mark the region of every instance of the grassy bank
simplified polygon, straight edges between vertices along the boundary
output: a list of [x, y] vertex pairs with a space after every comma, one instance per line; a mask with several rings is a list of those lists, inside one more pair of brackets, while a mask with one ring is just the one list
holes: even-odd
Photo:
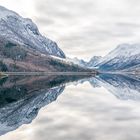
[[2, 72], [0, 72], [0, 79], [8, 76], [8, 75]]

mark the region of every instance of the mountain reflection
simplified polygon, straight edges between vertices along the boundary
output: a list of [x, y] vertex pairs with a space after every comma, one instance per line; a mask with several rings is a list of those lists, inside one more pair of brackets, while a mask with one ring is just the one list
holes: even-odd
[[13, 76], [15, 77], [4, 78], [0, 80], [0, 127], [0, 135], [2, 135], [8, 132], [16, 129], [23, 124], [27, 124], [32, 122], [31, 121], [37, 116], [39, 110], [44, 106], [56, 100], [59, 95], [63, 92], [66, 83], [79, 80], [80, 79], [85, 78], [85, 76], [37, 76], [33, 77], [27, 76]]
[[91, 84], [93, 88], [97, 88], [104, 87], [111, 93], [115, 95], [118, 98], [124, 100], [140, 100], [140, 83], [139, 78], [137, 78], [133, 76], [115, 75], [111, 74], [101, 74], [95, 77], [79, 76], [78, 75], [72, 76], [13, 76], [6, 78], [2, 78], [0, 81], [0, 131], [0, 135], [6, 134], [7, 132], [12, 131], [16, 129], [21, 125], [31, 123], [33, 119], [37, 116], [39, 110], [43, 107], [56, 100], [59, 95], [63, 92], [67, 83], [76, 81], [78, 83], [82, 83], [86, 81], [87, 81]]
[[111, 74], [100, 74], [99, 76], [95, 78], [91, 78], [89, 81], [93, 87], [101, 87], [101, 86], [107, 89], [107, 90], [118, 98], [122, 100], [140, 100], [140, 82], [138, 77], [140, 76], [127, 75]]

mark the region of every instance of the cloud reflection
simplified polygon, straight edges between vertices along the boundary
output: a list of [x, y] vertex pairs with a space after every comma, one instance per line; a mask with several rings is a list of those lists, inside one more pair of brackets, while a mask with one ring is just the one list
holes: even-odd
[[[140, 115], [139, 107], [140, 103], [140, 96], [139, 91], [140, 91], [138, 79], [132, 78], [126, 76], [118, 75], [103, 75], [105, 74], [88, 79], [91, 85], [83, 79], [77, 83], [83, 83], [82, 85], [80, 84], [76, 85], [76, 89], [73, 85], [66, 86], [63, 96], [59, 96], [56, 102], [48, 105], [44, 108], [42, 108], [35, 120], [29, 125], [25, 125], [21, 127], [12, 133], [8, 133], [0, 138], [7, 140], [16, 137], [17, 134], [19, 134], [18, 138], [22, 139], [31, 140], [44, 140], [48, 139], [55, 140], [59, 139], [63, 140], [67, 139], [68, 140], [75, 139], [80, 140], [91, 139], [102, 140], [106, 139], [123, 140], [127, 140], [136, 139], [140, 136], [138, 132], [140, 127], [139, 123]], [[25, 85], [29, 82], [24, 82], [23, 86], [28, 88], [25, 98], [22, 94], [25, 103], [25, 99], [31, 89], [31, 87], [38, 88], [47, 87], [51, 84], [46, 80], [41, 80], [40, 85], [36, 84], [38, 80], [34, 78], [33, 86]], [[45, 102], [44, 97], [47, 93], [42, 94], [41, 92], [42, 90], [36, 90], [40, 92], [37, 94], [37, 101], [34, 97], [28, 102], [32, 101], [33, 105], [29, 108], [31, 109], [37, 106], [37, 103]], [[5, 88], [11, 84], [5, 82], [1, 85]], [[27, 108], [23, 109], [23, 106], [20, 106], [23, 110], [17, 114], [25, 113]], [[56, 94], [52, 92], [47, 100], [52, 98]], [[7, 103], [3, 100], [0, 104], [3, 106]], [[59, 76], [58, 81], [62, 82]], [[53, 83], [56, 84], [56, 77], [55, 79]], [[24, 123], [24, 119], [19, 121]], [[10, 118], [7, 122], [11, 123]], [[17, 99], [16, 104], [19, 105], [18, 101]], [[10, 103], [5, 107], [8, 108]], [[14, 116], [15, 112], [10, 116]], [[4, 99], [7, 99], [5, 94]], [[17, 93], [18, 100], [22, 97], [19, 98]], [[18, 119], [19, 115], [16, 114]], [[10, 86], [14, 89], [12, 85]], [[18, 84], [19, 82], [15, 82]], [[137, 102], [133, 102], [133, 100]], [[3, 113], [4, 115], [7, 113]], [[19, 118], [22, 119], [22, 117]], [[0, 128], [3, 129], [3, 127]]]

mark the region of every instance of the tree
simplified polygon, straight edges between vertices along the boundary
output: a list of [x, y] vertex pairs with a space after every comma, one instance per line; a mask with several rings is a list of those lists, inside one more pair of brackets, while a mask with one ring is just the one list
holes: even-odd
[[0, 70], [3, 72], [8, 71], [8, 70], [7, 66], [2, 62], [4, 61], [0, 61]]

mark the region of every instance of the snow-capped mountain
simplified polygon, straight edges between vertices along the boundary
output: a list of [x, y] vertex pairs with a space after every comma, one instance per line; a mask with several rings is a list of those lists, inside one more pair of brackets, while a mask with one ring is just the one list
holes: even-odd
[[133, 66], [129, 68], [122, 70], [125, 72], [132, 73], [133, 74], [140, 75], [140, 64]]
[[140, 45], [138, 44], [132, 44], [134, 45], [126, 44], [121, 44], [123, 45], [119, 45], [116, 49], [112, 51], [107, 55], [100, 60], [99, 64], [97, 64], [100, 70], [108, 71], [121, 70], [132, 67], [133, 66], [140, 64]]
[[67, 56], [66, 61], [71, 63], [76, 64], [82, 67], [87, 67], [87, 62], [82, 59], [78, 59], [77, 57], [73, 58], [68, 58]]
[[37, 27], [32, 21], [31, 19], [24, 18], [19, 15], [16, 13], [1, 6], [0, 7], [0, 71], [4, 71], [2, 72], [9, 71], [13, 72], [20, 71], [24, 71], [28, 72], [35, 71], [46, 71], [52, 72], [61, 71], [79, 71], [83, 70], [84, 71], [88, 70], [89, 71], [87, 68], [83, 68], [77, 65], [71, 64], [67, 62], [65, 58], [66, 58], [65, 55], [62, 50], [58, 47], [56, 43], [45, 37], [41, 35]]
[[93, 67], [97, 67], [102, 71], [119, 71], [130, 68], [131, 67], [135, 68], [136, 64], [138, 67], [140, 64], [140, 44], [132, 44], [134, 45], [127, 44], [123, 44], [118, 46], [117, 45], [116, 49], [115, 49], [109, 53], [106, 56], [102, 57], [99, 56], [98, 58], [97, 56], [92, 58], [91, 60], [88, 64], [88, 66]]
[[83, 66], [81, 67], [94, 68], [99, 69], [99, 70], [103, 72], [103, 71], [112, 72], [118, 71], [127, 72], [125, 71], [136, 72], [140, 71], [140, 44], [132, 44], [134, 45], [127, 44], [123, 44], [116, 47], [116, 48], [105, 56], [103, 57], [99, 56], [95, 56], [88, 62], [76, 58], [74, 59], [69, 60], [74, 63]]
[[63, 52], [60, 48], [58, 48], [57, 44], [49, 39], [41, 35], [37, 27], [32, 21], [32, 20], [27, 18], [23, 18], [19, 15], [16, 13], [1, 6], [0, 7], [0, 40], [4, 40], [8, 42], [12, 42], [12, 43], [16, 44], [29, 48], [33, 49], [35, 51], [37, 50], [43, 54], [47, 54], [56, 56], [60, 57], [65, 58], [65, 54]]
[[98, 65], [98, 64], [100, 61], [102, 57], [100, 56], [95, 56], [91, 58], [91, 59], [87, 64], [87, 65], [89, 68], [93, 68]]
[[104, 57], [98, 56], [96, 56], [92, 57], [90, 61], [88, 62], [85, 61], [77, 58], [72, 59], [68, 59], [68, 61], [70, 61], [83, 67], [91, 68], [95, 68], [100, 70], [101, 71], [105, 71], [112, 72], [119, 71], [126, 72], [124, 71], [137, 72], [135, 71], [140, 72], [140, 44], [132, 44], [134, 45], [127, 44], [123, 44], [116, 47], [116, 48], [105, 56]]
[[78, 59], [77, 57], [73, 58], [66, 58], [67, 61], [78, 65], [82, 67], [92, 68], [96, 68], [95, 67], [99, 62], [102, 57], [100, 56], [95, 56], [91, 58], [89, 62], [85, 61], [82, 59]]

